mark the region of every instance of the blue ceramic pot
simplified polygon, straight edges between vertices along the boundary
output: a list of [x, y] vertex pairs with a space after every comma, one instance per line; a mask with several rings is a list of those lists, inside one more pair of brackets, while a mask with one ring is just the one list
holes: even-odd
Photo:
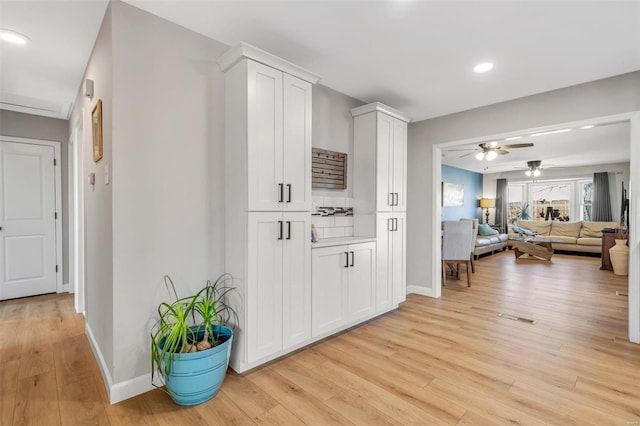
[[[214, 334], [223, 342], [208, 350], [190, 353], [173, 354], [169, 373], [165, 378], [166, 389], [176, 404], [188, 406], [200, 404], [211, 399], [218, 393], [226, 374], [233, 340], [233, 331], [228, 327], [213, 325]], [[198, 341], [203, 338], [204, 330], [199, 330], [198, 335]], [[198, 327], [192, 326], [191, 330], [195, 333]]]

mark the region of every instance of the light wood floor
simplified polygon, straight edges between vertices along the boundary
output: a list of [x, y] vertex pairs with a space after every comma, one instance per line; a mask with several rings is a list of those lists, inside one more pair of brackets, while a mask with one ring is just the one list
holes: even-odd
[[[626, 279], [598, 269], [599, 259], [556, 254], [550, 262], [526, 259], [515, 261], [511, 251], [479, 259], [471, 288], [466, 288], [466, 280], [449, 280], [440, 300], [410, 295], [398, 310], [245, 375], [229, 374], [220, 393], [210, 402], [191, 408], [176, 407], [166, 395], [158, 390], [109, 406], [98, 368], [85, 337], [82, 317], [73, 313], [72, 295], [51, 295], [0, 303], [0, 424], [124, 425], [295, 424], [434, 424], [483, 425], [506, 424], [556, 424], [635, 425], [640, 423], [640, 346], [627, 343], [627, 299], [614, 294], [626, 290]], [[534, 325], [497, 316], [499, 312], [535, 320]]]

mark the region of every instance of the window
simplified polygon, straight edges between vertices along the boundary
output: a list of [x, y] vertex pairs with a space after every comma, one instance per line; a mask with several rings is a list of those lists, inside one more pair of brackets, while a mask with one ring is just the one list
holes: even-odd
[[580, 199], [580, 220], [591, 221], [592, 205], [592, 195], [593, 183], [591, 180], [579, 182], [581, 198]]
[[591, 220], [592, 179], [574, 179], [568, 180], [539, 182], [515, 183], [508, 185], [507, 214], [508, 221], [512, 222], [517, 218], [538, 221], [553, 220], [568, 221]]

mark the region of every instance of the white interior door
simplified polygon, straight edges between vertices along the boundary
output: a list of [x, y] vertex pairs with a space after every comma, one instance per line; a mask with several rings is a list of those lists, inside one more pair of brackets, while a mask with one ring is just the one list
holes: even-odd
[[53, 292], [57, 291], [56, 254], [55, 192], [54, 147], [48, 146], [7, 142], [2, 141], [0, 145], [0, 284], [0, 300], [16, 298]]

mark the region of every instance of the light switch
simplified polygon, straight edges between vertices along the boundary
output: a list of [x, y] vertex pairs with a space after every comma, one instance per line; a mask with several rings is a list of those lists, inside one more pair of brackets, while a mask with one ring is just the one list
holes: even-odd
[[110, 181], [110, 170], [108, 162], [106, 165], [105, 163], [104, 178], [104, 183], [105, 185], [109, 185]]

